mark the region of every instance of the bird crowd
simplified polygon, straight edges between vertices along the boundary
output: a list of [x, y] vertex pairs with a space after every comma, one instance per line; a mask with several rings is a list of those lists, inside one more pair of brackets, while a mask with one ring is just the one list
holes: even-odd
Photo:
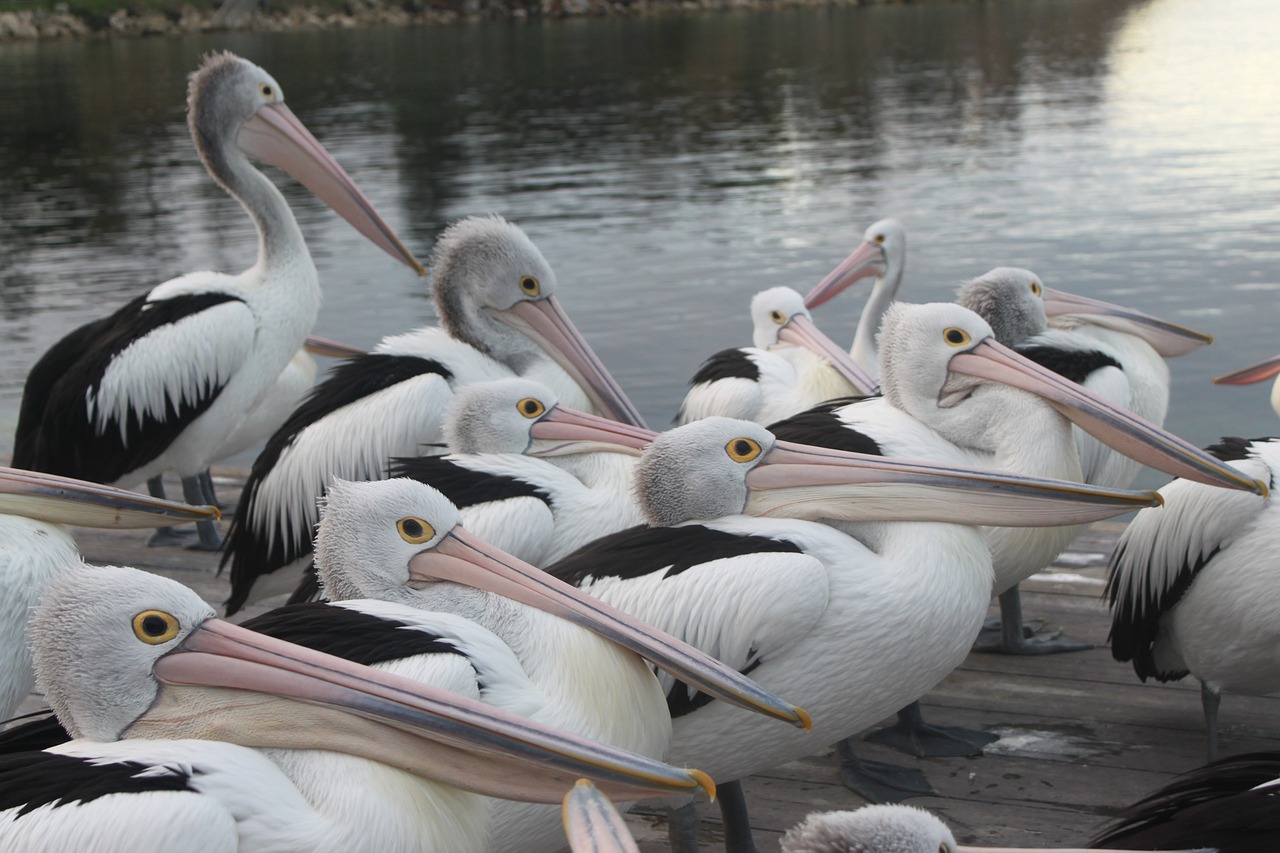
[[[969, 850], [936, 817], [895, 803], [929, 788], [919, 771], [861, 761], [853, 737], [896, 711], [899, 723], [873, 737], [915, 755], [977, 755], [996, 735], [928, 724], [916, 703], [977, 648], [1039, 656], [1082, 647], [1024, 625], [1017, 586], [1059, 554], [1084, 524], [1135, 511], [1110, 565], [1111, 651], [1144, 679], [1199, 678], [1212, 761], [1220, 693], [1280, 690], [1280, 599], [1267, 574], [1280, 537], [1268, 496], [1280, 459], [1274, 440], [1228, 438], [1204, 451], [1165, 431], [1170, 359], [1210, 342], [1208, 337], [1135, 310], [1051, 289], [1029, 270], [999, 267], [963, 285], [952, 303], [912, 304], [899, 299], [907, 252], [903, 226], [890, 218], [872, 224], [852, 254], [806, 295], [778, 286], [752, 299], [753, 345], [711, 354], [693, 377], [672, 429], [653, 432], [559, 304], [554, 269], [520, 227], [494, 214], [450, 224], [423, 267], [383, 221], [370, 200], [291, 111], [271, 74], [230, 52], [208, 55], [189, 80], [188, 125], [205, 170], [251, 217], [260, 235], [258, 260], [240, 275], [198, 271], [166, 282], [55, 343], [28, 374], [10, 469], [0, 469], [0, 625], [5, 717], [36, 688], [50, 709], [0, 731], [0, 850], [185, 851], [637, 851], [620, 814], [636, 801], [662, 798], [675, 853], [697, 853], [697, 798], [718, 799], [729, 853], [756, 851], [739, 780], [838, 743], [842, 780], [876, 807], [813, 816], [783, 837], [784, 852]], [[275, 164], [312, 191], [372, 243], [427, 279], [440, 325], [392, 333], [367, 352], [310, 337], [321, 295], [319, 275], [282, 193], [251, 161]], [[1257, 754], [1220, 759], [1139, 803], [1091, 843], [1113, 849], [1275, 850], [1280, 758]], [[231, 590], [222, 615], [181, 583], [129, 568], [87, 566], [66, 526], [157, 528], [151, 544], [219, 550]], [[811, 312], [865, 278], [875, 281], [849, 350], [822, 334]], [[221, 458], [262, 443], [224, 536], [208, 469]], [[1142, 464], [1176, 478], [1158, 492], [1129, 489]], [[1280, 358], [1219, 380], [1244, 384], [1280, 373]], [[289, 602], [233, 624], [244, 607], [287, 592]], [[185, 504], [164, 498], [162, 475], [179, 476]], [[317, 384], [314, 352], [339, 359]]]

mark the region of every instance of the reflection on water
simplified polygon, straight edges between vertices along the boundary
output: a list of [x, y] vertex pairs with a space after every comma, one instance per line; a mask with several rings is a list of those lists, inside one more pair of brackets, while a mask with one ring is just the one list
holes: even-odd
[[[228, 48], [260, 62], [279, 79], [293, 109], [355, 177], [420, 255], [449, 220], [494, 210], [522, 223], [558, 270], [565, 304], [654, 425], [667, 423], [696, 364], [713, 349], [749, 341], [746, 305], [755, 291], [784, 282], [804, 291], [846, 254], [867, 223], [889, 214], [904, 220], [910, 243], [905, 299], [948, 299], [956, 283], [998, 264], [1031, 266], [1055, 286], [1125, 302], [1218, 335], [1216, 346], [1176, 362], [1170, 427], [1200, 444], [1227, 432], [1274, 433], [1264, 390], [1214, 389], [1208, 378], [1280, 349], [1269, 330], [1276, 281], [1277, 143], [1280, 16], [1266, 0], [1236, 0], [1208, 5], [1191, 0], [1023, 0], [1009, 3], [937, 4], [451, 26], [432, 28], [0, 46], [0, 317], [10, 348], [0, 370], [0, 450], [8, 444], [27, 367], [60, 335], [169, 276], [202, 267], [235, 271], [250, 264], [256, 241], [246, 217], [200, 171], [183, 123], [185, 76], [207, 49]], [[316, 256], [327, 296], [317, 332], [361, 345], [432, 319], [422, 284], [366, 243], [306, 192], [280, 178]], [[861, 297], [852, 294], [821, 310], [819, 322], [840, 339], [850, 338]]]

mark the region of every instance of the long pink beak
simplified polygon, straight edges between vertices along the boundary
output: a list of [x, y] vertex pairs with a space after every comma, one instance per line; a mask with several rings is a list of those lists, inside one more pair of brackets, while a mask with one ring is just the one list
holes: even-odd
[[1066, 417], [1099, 440], [1129, 457], [1171, 475], [1221, 487], [1245, 490], [1264, 496], [1268, 493], [1266, 484], [1244, 476], [1237, 470], [1178, 437], [1024, 357], [989, 337], [971, 350], [952, 356], [949, 367], [951, 372], [1002, 383], [1040, 396]]
[[646, 427], [642, 416], [572, 322], [553, 294], [540, 299], [519, 301], [508, 310], [493, 312], [495, 316], [529, 336], [582, 386], [596, 407], [603, 413], [617, 420], [639, 427]]
[[453, 582], [485, 590], [564, 618], [632, 651], [683, 682], [724, 701], [808, 729], [812, 726], [807, 713], [774, 695], [751, 680], [690, 645], [623, 612], [530, 565], [455, 526], [434, 548], [416, 554], [409, 562], [411, 583]]
[[0, 513], [21, 516], [57, 524], [67, 524], [98, 528], [154, 528], [186, 522], [220, 519], [220, 511], [214, 506], [195, 506], [159, 499], [113, 487], [62, 476], [12, 468], [0, 468]]
[[[126, 733], [144, 737], [173, 720], [149, 720], [153, 712], [161, 719], [170, 705], [163, 691], [184, 688], [230, 688], [232, 692], [202, 693], [201, 711], [178, 716], [194, 717], [197, 725], [219, 725], [205, 718], [227, 716], [226, 739], [246, 746], [327, 749], [373, 758], [477, 793], [550, 803], [558, 802], [574, 779], [584, 776], [637, 796], [656, 791], [713, 791], [708, 778], [699, 771], [686, 771], [545, 726], [472, 699], [251, 631], [212, 617], [193, 629], [176, 648], [158, 659], [153, 672], [161, 684], [161, 697]], [[267, 725], [251, 726], [255, 702], [241, 691], [290, 700], [339, 712], [334, 732], [311, 731], [291, 717], [266, 716]], [[389, 729], [417, 735], [412, 755], [389, 757], [378, 750], [378, 733]], [[440, 748], [440, 762], [423, 761], [417, 750], [432, 754]], [[365, 733], [358, 720], [373, 723]]]
[[538, 457], [550, 457], [583, 452], [614, 452], [637, 456], [658, 434], [648, 429], [558, 406], [550, 409], [532, 425], [530, 435], [538, 444], [526, 451], [527, 455]]
[[639, 853], [639, 849], [622, 816], [612, 802], [588, 780], [582, 779], [565, 795], [562, 805], [562, 820], [571, 853]]
[[1234, 385], [1247, 385], [1271, 379], [1280, 373], [1280, 354], [1260, 362], [1213, 379], [1213, 384]]
[[753, 515], [855, 521], [935, 521], [974, 525], [1042, 527], [1088, 523], [1162, 502], [1159, 494], [1088, 486], [1081, 484], [921, 461], [876, 456], [778, 441], [747, 475], [748, 496], [745, 512]]
[[364, 236], [394, 258], [412, 268], [422, 277], [426, 271], [378, 214], [371, 203], [342, 168], [285, 104], [266, 104], [240, 126], [236, 141], [239, 148], [251, 156], [282, 169], [309, 189]]
[[804, 302], [806, 307], [812, 310], [831, 299], [860, 279], [881, 274], [885, 268], [884, 251], [878, 244], [864, 241], [840, 264], [806, 295]]
[[858, 392], [865, 395], [871, 395], [879, 392], [879, 382], [852, 359], [849, 353], [818, 329], [811, 319], [801, 314], [793, 314], [779, 332], [779, 340], [807, 349], [829, 362], [836, 371]]
[[1114, 328], [1137, 335], [1148, 343], [1163, 357], [1174, 357], [1186, 354], [1214, 341], [1211, 336], [1160, 319], [1142, 312], [1109, 303], [1044, 287], [1043, 298], [1047, 316], [1082, 315], [1093, 318], [1097, 325]]
[[347, 359], [354, 358], [367, 354], [365, 350], [325, 338], [313, 335], [306, 338], [304, 344], [306, 351], [312, 354], [337, 359]]

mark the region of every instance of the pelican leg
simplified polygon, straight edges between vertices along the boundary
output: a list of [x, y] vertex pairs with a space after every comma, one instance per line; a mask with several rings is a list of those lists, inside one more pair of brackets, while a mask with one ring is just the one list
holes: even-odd
[[221, 509], [222, 505], [218, 502], [212, 476], [210, 469], [206, 469], [198, 476], [204, 496], [202, 503], [214, 506]]
[[[200, 521], [196, 523], [198, 537], [197, 541], [186, 546], [194, 550], [219, 551], [222, 546], [222, 538], [217, 529], [216, 521]], [[200, 475], [189, 477], [181, 477], [185, 502], [198, 506], [205, 504], [205, 494]]]
[[1201, 681], [1201, 702], [1206, 725], [1207, 745], [1207, 760], [1211, 762], [1217, 759], [1218, 755], [1218, 710], [1220, 702], [1220, 693], [1219, 689]]
[[982, 731], [955, 727], [935, 726], [924, 721], [918, 700], [900, 710], [895, 725], [873, 731], [864, 739], [919, 757], [974, 756], [982, 754], [983, 747], [999, 739], [997, 735]]
[[871, 803], [897, 803], [911, 797], [937, 794], [919, 769], [861, 760], [857, 756], [853, 748], [854, 738], [847, 738], [837, 743], [837, 751], [840, 761], [840, 776], [844, 785]]
[[1061, 631], [1050, 634], [1037, 634], [1029, 637], [1024, 634], [1019, 590], [1016, 586], [1000, 594], [1001, 626], [999, 643], [984, 642], [981, 637], [972, 650], [981, 652], [1016, 655], [1041, 655], [1092, 649], [1093, 645], [1061, 636]]
[[722, 817], [724, 832], [724, 842], [726, 853], [758, 853], [752, 837], [745, 798], [740, 781], [736, 780], [717, 785], [717, 799]]
[[[191, 533], [190, 529], [168, 526], [158, 528], [152, 533], [147, 542], [148, 547], [185, 547], [191, 544]], [[163, 482], [163, 475], [157, 475], [147, 480], [148, 493], [153, 497], [163, 500], [167, 499]]]
[[672, 853], [699, 853], [698, 836], [699, 820], [695, 804], [692, 800], [688, 800], [679, 806], [668, 808], [668, 841]]

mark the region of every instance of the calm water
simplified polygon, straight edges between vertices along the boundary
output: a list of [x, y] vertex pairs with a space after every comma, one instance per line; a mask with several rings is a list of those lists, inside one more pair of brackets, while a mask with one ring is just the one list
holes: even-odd
[[[185, 76], [208, 49], [231, 48], [274, 72], [295, 111], [354, 176], [409, 245], [424, 257], [444, 224], [469, 213], [500, 212], [523, 225], [558, 271], [565, 305], [653, 425], [668, 423], [698, 362], [716, 348], [750, 342], [746, 306], [753, 292], [780, 283], [805, 291], [850, 250], [867, 224], [888, 214], [903, 220], [910, 240], [904, 299], [949, 300], [956, 284], [999, 264], [1032, 267], [1054, 286], [1129, 304], [1216, 335], [1216, 345], [1176, 361], [1169, 427], [1200, 445], [1228, 434], [1260, 435], [1278, 432], [1265, 389], [1215, 389], [1209, 378], [1280, 350], [1272, 325], [1279, 281], [1280, 9], [1270, 0], [1020, 0], [620, 19], [36, 45], [0, 45], [0, 326], [8, 346], [0, 370], [0, 450], [8, 450], [25, 371], [57, 337], [172, 275], [204, 267], [236, 271], [252, 263], [256, 242], [248, 221], [200, 170], [184, 125]], [[423, 284], [360, 238], [304, 190], [285, 185], [320, 268], [326, 299], [317, 332], [361, 346], [434, 319]], [[864, 294], [859, 291], [820, 309], [818, 322], [839, 340], [849, 340]]]

